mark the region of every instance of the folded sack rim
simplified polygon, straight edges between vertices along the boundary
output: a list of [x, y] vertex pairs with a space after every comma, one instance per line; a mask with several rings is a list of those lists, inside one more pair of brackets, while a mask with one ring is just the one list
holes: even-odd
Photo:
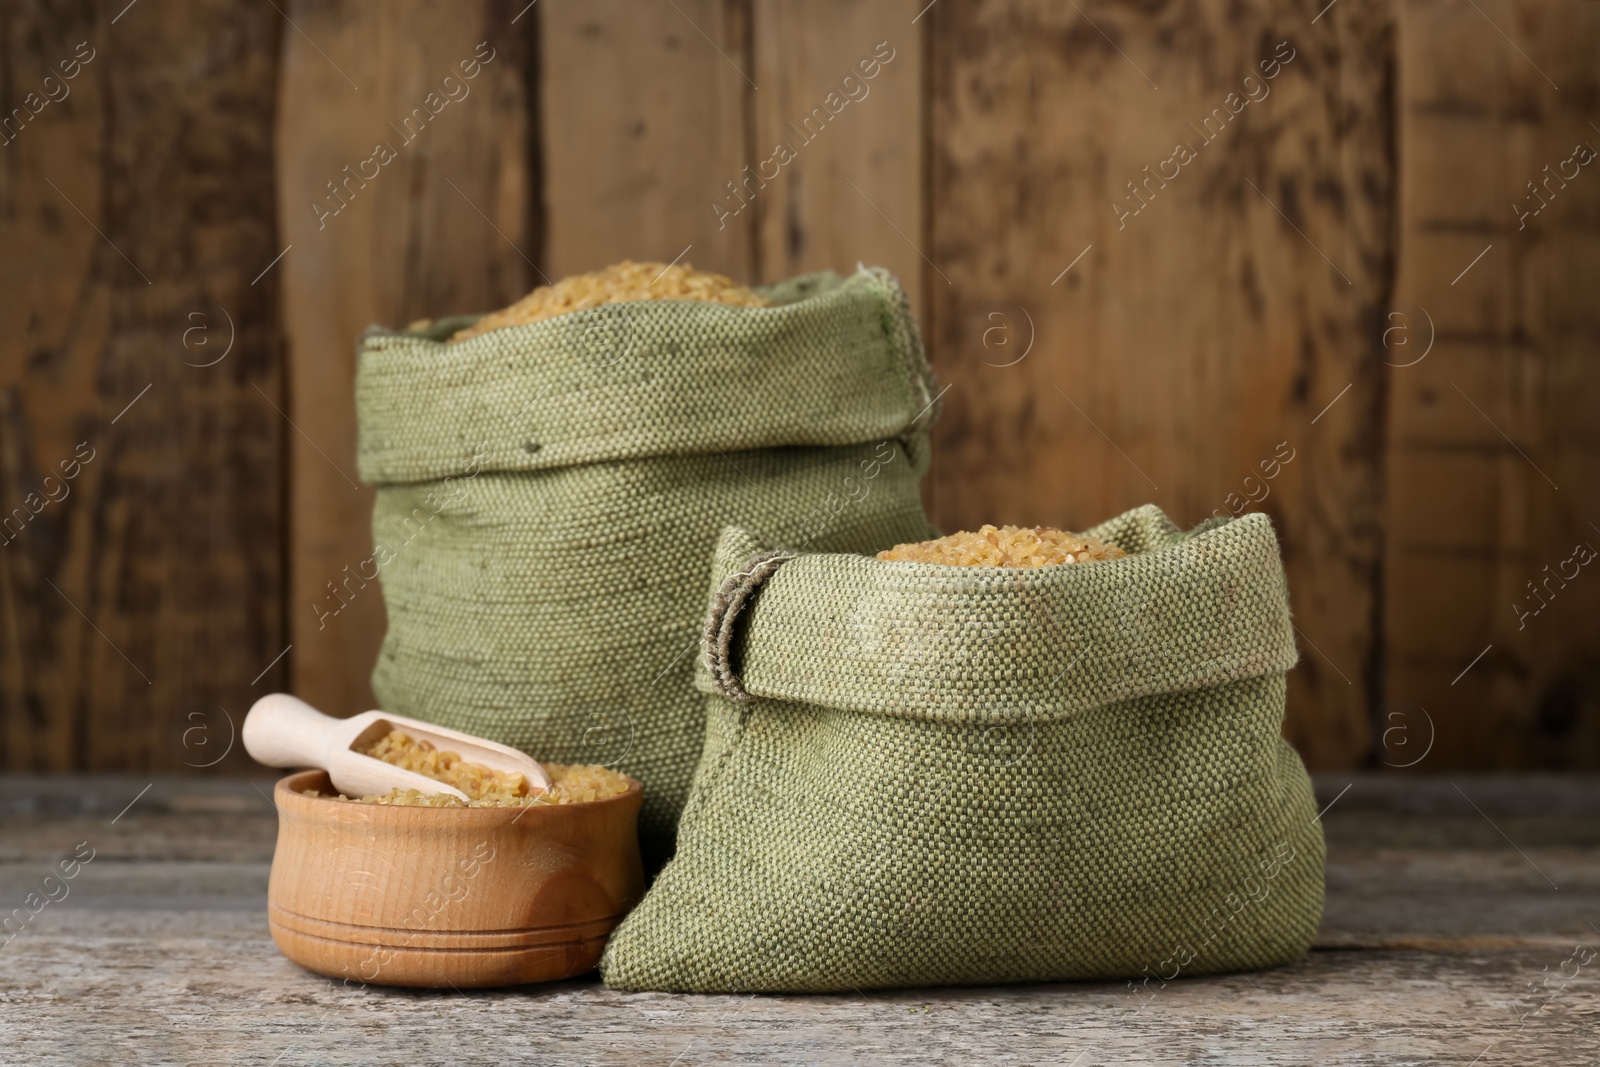
[[[742, 591], [739, 615], [729, 620], [715, 602], [708, 614], [695, 682], [701, 692], [815, 704], [842, 710], [952, 722], [1049, 721], [1158, 693], [1184, 692], [1289, 670], [1299, 660], [1278, 544], [1269, 516], [1257, 512], [1183, 532], [1156, 506], [1146, 504], [1087, 532], [1102, 539], [1135, 541], [1142, 549], [1120, 559], [1034, 568], [962, 567], [831, 553], [801, 553], [759, 568], [760, 587]], [[719, 580], [750, 572], [752, 562], [775, 555], [756, 535], [728, 526], [718, 541], [715, 566]], [[949, 630], [949, 619], [975, 617], [993, 624], [994, 633], [983, 635], [996, 654], [980, 663], [963, 657], [974, 645], [969, 631]], [[1007, 659], [1016, 662], [1015, 677], [1002, 698], [993, 696], [990, 667]], [[885, 645], [902, 638], [924, 643], [920, 654]], [[1107, 602], [1128, 608], [1118, 616], [1104, 617]], [[870, 603], [870, 619], [852, 614]], [[1016, 611], [1017, 600], [1026, 600], [1028, 615]], [[781, 629], [763, 622], [781, 617]]]

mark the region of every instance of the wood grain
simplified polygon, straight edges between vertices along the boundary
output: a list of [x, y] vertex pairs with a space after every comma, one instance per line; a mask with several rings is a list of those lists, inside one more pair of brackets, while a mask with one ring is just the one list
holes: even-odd
[[280, 780], [273, 795], [281, 824], [269, 888], [268, 913], [273, 939], [287, 957], [315, 972], [336, 978], [387, 985], [444, 988], [499, 986], [564, 979], [593, 970], [612, 930], [644, 893], [636, 823], [642, 794], [637, 781], [624, 794], [599, 801], [538, 807], [453, 810], [353, 804], [333, 799], [327, 773], [307, 770]]
[[[9, 326], [0, 337], [0, 513], [12, 521], [0, 538], [0, 769], [157, 768], [244, 765], [242, 753], [226, 756], [228, 735], [250, 700], [251, 685], [282, 646], [282, 424], [268, 404], [283, 395], [273, 279], [251, 282], [273, 256], [272, 123], [279, 19], [268, 9], [237, 10], [221, 1], [180, 0], [110, 20], [81, 5], [14, 4], [0, 12], [0, 89], [11, 124], [0, 138], [0, 315]], [[12, 107], [38, 111], [19, 125]], [[281, 681], [282, 670], [267, 670], [262, 683]]]
[[1425, 361], [1392, 372], [1393, 400], [1388, 417], [1390, 537], [1386, 568], [1387, 696], [1394, 709], [1420, 722], [1420, 706], [1438, 727], [1430, 764], [1439, 767], [1600, 767], [1600, 573], [1571, 559], [1577, 543], [1600, 550], [1600, 482], [1594, 414], [1600, 404], [1594, 352], [1600, 325], [1593, 284], [1600, 257], [1600, 175], [1594, 165], [1567, 167], [1577, 178], [1547, 180], [1580, 142], [1600, 150], [1600, 132], [1591, 123], [1600, 83], [1592, 58], [1600, 44], [1600, 11], [1587, 4], [1409, 2], [1401, 5], [1399, 113], [1403, 212], [1397, 292], [1423, 311], [1415, 332], [1430, 318], [1436, 339]]
[[724, 218], [715, 207], [730, 195], [724, 183], [741, 181], [749, 150], [751, 75], [748, 6], [733, 0], [686, 0], [641, 4], [627, 0], [547, 1], [537, 8], [541, 19], [540, 94], [549, 270], [552, 277], [593, 270], [624, 259], [686, 262], [748, 283], [756, 270], [752, 212]]
[[756, 0], [753, 17], [755, 61], [755, 135], [748, 162], [754, 175], [747, 207], [724, 196], [723, 204], [753, 213], [757, 221], [758, 276], [768, 282], [823, 268], [850, 274], [860, 261], [894, 271], [920, 313], [926, 266], [921, 250], [923, 217], [923, 38], [920, 24], [913, 22], [927, 0], [864, 4], [838, 0], [804, 6], [782, 0]]
[[[967, 1063], [1004, 1058], [1025, 1063], [1230, 1062], [1303, 1065], [1313, 1053], [1320, 1062], [1585, 1063], [1600, 1054], [1592, 964], [1519, 1024], [1543, 975], [1557, 972], [1576, 942], [1600, 943], [1585, 921], [1600, 905], [1600, 781], [1593, 776], [1462, 776], [1457, 783], [1484, 811], [1476, 813], [1449, 783], [1371, 775], [1318, 780], [1328, 840], [1328, 904], [1318, 949], [1297, 965], [1264, 972], [1169, 982], [1147, 1004], [1113, 983], [917, 990], [836, 996], [703, 996], [613, 993], [590, 979], [508, 990], [431, 994], [323, 980], [279, 956], [264, 917], [275, 811], [252, 784], [162, 780], [114, 826], [107, 822], [147, 780], [77, 778], [0, 780], [0, 816], [25, 830], [0, 848], [0, 895], [15, 906], [55, 861], [86, 839], [97, 850], [62, 900], [47, 907], [3, 949], [1, 1042], [17, 1062], [305, 1064], [459, 1060], [463, 1046], [502, 1056], [507, 1034], [516, 1034], [514, 1054], [530, 1062], [662, 1063], [784, 1062]], [[1489, 823], [1491, 818], [1563, 886], [1552, 891]]]
[[[1011, 0], [932, 8], [932, 260], [953, 286], [929, 285], [935, 366], [951, 387], [935, 442], [935, 522], [948, 529], [988, 522], [1084, 527], [1151, 500], [1185, 525], [1260, 497], [1283, 541], [1303, 659], [1292, 676], [1287, 734], [1315, 766], [1351, 766], [1368, 756], [1368, 704], [1377, 684], [1376, 603], [1382, 520], [1377, 494], [1383, 450], [1370, 431], [1383, 403], [1370, 326], [1392, 274], [1388, 28], [1383, 7], [1351, 8], [1335, 26], [1317, 26], [1277, 5], [1241, 4], [1136, 9], [1100, 3], [1063, 7]], [[1164, 166], [1177, 141], [1192, 148], [1190, 162]], [[1261, 64], [1277, 55], [1276, 77], [1260, 86]]]
[[[1578, 542], [1600, 548], [1593, 281], [1600, 260], [1594, 167], [1541, 187], [1549, 204], [1521, 225], [1513, 205], [1584, 142], [1600, 149], [1599, 12], [1578, 0], [1398, 0], [1375, 4], [1211, 0], [1189, 5], [721, 0], [471, 0], [465, 5], [294, 0], [239, 13], [212, 0], [60, 6], [25, 0], [0, 12], [0, 108], [0, 159], [0, 465], [0, 710], [0, 768], [206, 769], [255, 695], [288, 687], [337, 713], [365, 710], [385, 617], [378, 585], [349, 576], [370, 554], [370, 492], [354, 483], [353, 343], [363, 327], [506, 305], [540, 281], [626, 258], [683, 259], [753, 282], [864, 260], [888, 265], [908, 284], [948, 391], [927, 497], [946, 530], [988, 521], [1083, 525], [1151, 500], [1185, 524], [1238, 505], [1270, 512], [1282, 537], [1303, 657], [1290, 686], [1288, 734], [1313, 766], [1476, 767], [1600, 767], [1600, 579], [1557, 577]], [[1227, 98], [1285, 40], [1296, 50], [1262, 98], [1229, 115]], [[494, 51], [465, 96], [431, 112], [427, 97], [485, 40]], [[854, 102], [843, 78], [883, 42], [895, 52]], [[58, 103], [40, 99], [82, 41], [95, 50]], [[81, 444], [88, 455], [64, 498], [29, 511]], [[798, 142], [774, 179], [744, 187], [782, 139]], [[1198, 150], [1171, 180], [1149, 177], [1181, 140]], [[370, 180], [354, 176], [382, 140], [395, 151]], [[1195, 129], [1223, 107], [1223, 132]]]
[[447, 7], [411, 0], [378, 6], [339, 2], [298, 2], [285, 8], [300, 32], [285, 34], [278, 128], [277, 189], [283, 244], [293, 248], [279, 265], [284, 291], [284, 327], [290, 365], [290, 569], [288, 595], [293, 690], [336, 715], [374, 707], [368, 679], [386, 626], [379, 584], [359, 580], [360, 563], [371, 556], [371, 490], [356, 484], [353, 384], [356, 338], [369, 323], [400, 327], [415, 319], [491, 309], [509, 303], [538, 282], [538, 235], [533, 232], [530, 97], [531, 17], [512, 23], [521, 7], [491, 0]]

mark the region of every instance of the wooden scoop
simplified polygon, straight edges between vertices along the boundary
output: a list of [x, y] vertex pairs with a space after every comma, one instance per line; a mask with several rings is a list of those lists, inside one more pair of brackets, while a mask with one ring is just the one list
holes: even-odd
[[549, 790], [551, 781], [539, 762], [513, 748], [447, 728], [371, 710], [342, 720], [327, 716], [292, 695], [277, 693], [260, 698], [249, 711], [241, 731], [245, 748], [254, 759], [267, 766], [287, 768], [318, 768], [327, 771], [334, 787], [348, 797], [382, 796], [395, 789], [414, 789], [425, 794], [446, 794], [468, 801], [463, 791], [420, 773], [401, 768], [355, 750], [369, 747], [396, 728], [416, 739], [459, 754], [464, 761], [523, 776], [531, 794]]

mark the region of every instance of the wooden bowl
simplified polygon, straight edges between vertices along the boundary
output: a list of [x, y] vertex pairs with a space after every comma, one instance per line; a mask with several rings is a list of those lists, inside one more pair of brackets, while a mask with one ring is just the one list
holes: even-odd
[[333, 792], [325, 771], [304, 771], [281, 779], [274, 788], [280, 828], [269, 883], [269, 924], [274, 941], [287, 958], [317, 973], [364, 983], [430, 987], [482, 987], [557, 980], [593, 970], [612, 931], [644, 891], [636, 828], [642, 793], [637, 781], [622, 795], [595, 802], [522, 808], [432, 808], [359, 804], [303, 791]]

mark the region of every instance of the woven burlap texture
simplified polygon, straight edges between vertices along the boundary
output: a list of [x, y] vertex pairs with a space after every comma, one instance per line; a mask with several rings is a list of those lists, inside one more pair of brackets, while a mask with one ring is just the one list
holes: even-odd
[[1284, 575], [1270, 520], [1257, 514], [1181, 532], [1155, 507], [1143, 507], [1088, 531], [1129, 551], [1127, 559], [1026, 570], [951, 567], [830, 553], [772, 557], [761, 539], [739, 528], [725, 531], [715, 552], [713, 598], [696, 683], [710, 696], [705, 750], [680, 828], [677, 854], [611, 940], [600, 968], [607, 983], [620, 988], [684, 991], [830, 991], [920, 985], [1129, 978], [1151, 992], [1167, 978], [1288, 963], [1305, 952], [1321, 919], [1324, 844], [1309, 780], [1297, 755], [1281, 738], [1287, 670], [1297, 661]]
[[776, 542], [862, 552], [931, 535], [918, 498], [936, 392], [902, 290], [885, 271], [865, 269], [852, 276], [810, 275], [764, 290], [777, 306], [760, 309], [671, 301], [617, 304], [484, 334], [453, 346], [441, 341], [471, 319], [448, 319], [416, 333], [369, 332], [361, 345], [357, 386], [361, 476], [377, 487], [373, 521], [376, 564], [390, 622], [372, 682], [382, 708], [511, 744], [544, 760], [612, 765], [644, 782], [643, 832], [654, 855], [667, 850], [705, 736], [703, 699], [692, 687], [708, 560], [721, 527], [737, 522]]

